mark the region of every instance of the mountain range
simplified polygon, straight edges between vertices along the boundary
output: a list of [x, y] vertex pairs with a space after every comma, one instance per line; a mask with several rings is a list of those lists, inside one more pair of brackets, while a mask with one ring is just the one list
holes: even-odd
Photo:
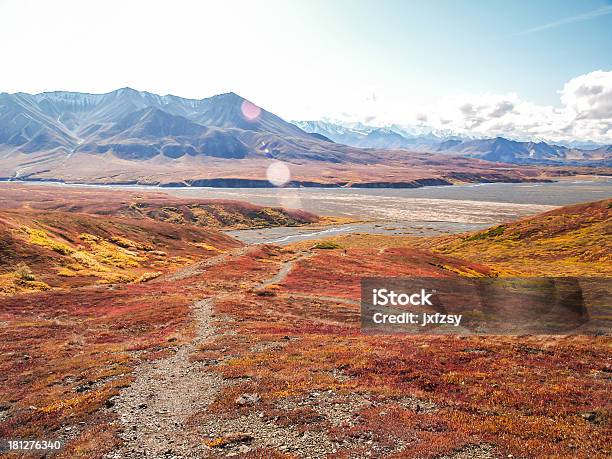
[[455, 135], [439, 135], [432, 132], [424, 134], [413, 134], [400, 126], [380, 127], [367, 126], [360, 123], [338, 123], [318, 121], [292, 121], [307, 132], [317, 133], [334, 141], [361, 148], [402, 149], [454, 154], [496, 162], [520, 164], [595, 166], [612, 166], [612, 145], [599, 145], [587, 142], [583, 144], [574, 142], [561, 145], [539, 141], [517, 141], [501, 137], [491, 138], [473, 138]]
[[[185, 155], [204, 155], [231, 158], [243, 158], [249, 155], [273, 152], [276, 145], [280, 151], [286, 138], [298, 139], [302, 142], [294, 147], [304, 147], [302, 154], [308, 155], [309, 142], [325, 140], [319, 134], [310, 134], [232, 93], [223, 94], [200, 100], [185, 99], [173, 96], [163, 96], [124, 88], [107, 94], [88, 94], [65, 92], [52, 92], [33, 95], [22, 93], [0, 95], [0, 143], [27, 153], [58, 150], [102, 153], [111, 151], [119, 157], [134, 159], [147, 159], [160, 154], [174, 158]], [[256, 115], [249, 118], [248, 109]]]
[[[273, 160], [289, 164], [292, 186], [387, 186], [421, 186], [425, 184], [450, 184], [459, 181], [511, 181], [532, 180], [542, 172], [538, 169], [494, 163], [489, 161], [521, 162], [525, 155], [538, 159], [556, 158], [561, 162], [576, 158], [593, 162], [600, 161], [595, 153], [571, 154], [553, 149], [545, 155], [520, 152], [509, 154], [498, 143], [508, 141], [517, 152], [513, 142], [496, 138], [494, 142], [470, 145], [467, 141], [428, 134], [415, 136], [393, 129], [368, 129], [359, 125], [352, 129], [313, 122], [290, 123], [234, 93], [227, 93], [199, 100], [187, 99], [171, 95], [162, 96], [129, 88], [124, 88], [104, 94], [91, 94], [59, 91], [36, 94], [0, 94], [0, 178], [103, 183], [139, 183], [173, 185], [269, 186], [266, 173]], [[610, 151], [601, 153], [609, 159]]]

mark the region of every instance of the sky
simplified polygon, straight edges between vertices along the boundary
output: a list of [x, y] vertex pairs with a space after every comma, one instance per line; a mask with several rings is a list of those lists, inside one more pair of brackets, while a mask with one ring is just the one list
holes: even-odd
[[390, 124], [425, 126], [456, 132], [524, 138], [612, 141], [612, 0], [554, 0], [524, 1], [482, 0], [310, 0], [138, 1], [0, 0], [0, 42], [2, 46], [0, 92], [37, 92], [61, 90], [101, 93], [127, 86], [152, 92], [199, 99], [231, 90], [286, 119], [359, 121], [378, 126]]

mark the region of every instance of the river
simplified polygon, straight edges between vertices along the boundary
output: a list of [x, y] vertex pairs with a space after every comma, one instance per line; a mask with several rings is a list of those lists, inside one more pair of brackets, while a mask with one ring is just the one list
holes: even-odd
[[[353, 233], [394, 234], [417, 236], [427, 236], [472, 231], [546, 211], [556, 207], [575, 203], [599, 200], [612, 197], [612, 177], [595, 177], [591, 179], [564, 180], [551, 183], [501, 183], [427, 187], [412, 189], [303, 188], [165, 188], [142, 186], [98, 186], [102, 188], [153, 190], [184, 198], [200, 198], [240, 200], [266, 206], [278, 206], [309, 211], [320, 215], [349, 217], [360, 222], [350, 224], [319, 228], [307, 227], [288, 227], [230, 231], [228, 233], [247, 243], [269, 243], [286, 244], [300, 240], [321, 238], [327, 235]], [[48, 183], [49, 186], [78, 187], [83, 185]]]
[[363, 222], [322, 228], [288, 227], [230, 231], [231, 235], [247, 243], [274, 243], [282, 245], [306, 239], [316, 239], [330, 235], [353, 233], [388, 234], [416, 236], [431, 236], [477, 230], [549, 210], [559, 206], [608, 198], [612, 197], [612, 178], [599, 178], [595, 180], [567, 180], [551, 183], [512, 183], [478, 184], [410, 189], [291, 188], [265, 189], [187, 188], [167, 190], [171, 194], [183, 197], [214, 198], [245, 200], [255, 204], [301, 209], [321, 215], [349, 217]]

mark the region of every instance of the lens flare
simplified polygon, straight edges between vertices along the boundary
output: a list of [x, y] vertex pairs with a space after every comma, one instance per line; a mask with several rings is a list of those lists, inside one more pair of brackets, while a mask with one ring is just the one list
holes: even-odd
[[281, 207], [288, 209], [297, 209], [301, 210], [303, 208], [299, 193], [299, 189], [295, 188], [286, 188], [278, 191], [282, 194], [278, 200]]
[[259, 117], [261, 113], [261, 109], [257, 106], [250, 102], [246, 100], [244, 100], [241, 105], [241, 111], [244, 117], [249, 121], [255, 121]]
[[291, 177], [291, 173], [288, 167], [285, 163], [279, 161], [275, 161], [268, 167], [266, 172], [266, 176], [269, 182], [275, 186], [279, 187], [284, 185], [290, 181]]

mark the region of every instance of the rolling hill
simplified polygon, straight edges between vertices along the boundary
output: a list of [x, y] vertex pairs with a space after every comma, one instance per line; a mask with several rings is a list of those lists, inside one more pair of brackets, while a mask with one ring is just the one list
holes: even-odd
[[[64, 443], [59, 457], [141, 456], [148, 444], [157, 457], [171, 454], [189, 457], [245, 455], [243, 446], [248, 443], [247, 457], [324, 456], [369, 457], [521, 457], [525, 451], [536, 451], [545, 457], [609, 457], [609, 336], [472, 336], [367, 334], [360, 329], [360, 279], [367, 276], [422, 276], [442, 278], [504, 275], [516, 268], [533, 275], [563, 275], [576, 266], [582, 275], [610, 277], [609, 248], [610, 200], [564, 208], [480, 232], [440, 239], [356, 234], [332, 237], [327, 244], [304, 241], [284, 247], [265, 245], [245, 247], [216, 230], [195, 224], [160, 221], [146, 212], [137, 217], [129, 207], [137, 199], [156, 212], [170, 206], [186, 214], [189, 203], [163, 201], [161, 192], [125, 192], [96, 188], [75, 189], [3, 183], [0, 195], [0, 378], [0, 435], [21, 438], [58, 438]], [[254, 209], [234, 203], [223, 209], [248, 215]], [[609, 317], [608, 305], [600, 311]]]
[[606, 200], [563, 207], [542, 214], [490, 228], [481, 232], [430, 239], [419, 242], [420, 247], [430, 249], [442, 255], [453, 256], [468, 259], [477, 259], [482, 263], [509, 275], [588, 276], [609, 277], [612, 258], [610, 251], [612, 244], [612, 200]]
[[102, 191], [93, 189], [52, 190], [48, 187], [17, 184], [3, 184], [0, 199], [0, 295], [96, 284], [144, 282], [196, 260], [218, 255], [243, 244], [219, 230], [287, 225], [295, 226], [316, 222], [319, 217], [304, 211], [258, 206], [244, 202], [224, 200], [189, 200], [173, 198], [163, 193], [147, 193], [143, 195], [133, 192]]

